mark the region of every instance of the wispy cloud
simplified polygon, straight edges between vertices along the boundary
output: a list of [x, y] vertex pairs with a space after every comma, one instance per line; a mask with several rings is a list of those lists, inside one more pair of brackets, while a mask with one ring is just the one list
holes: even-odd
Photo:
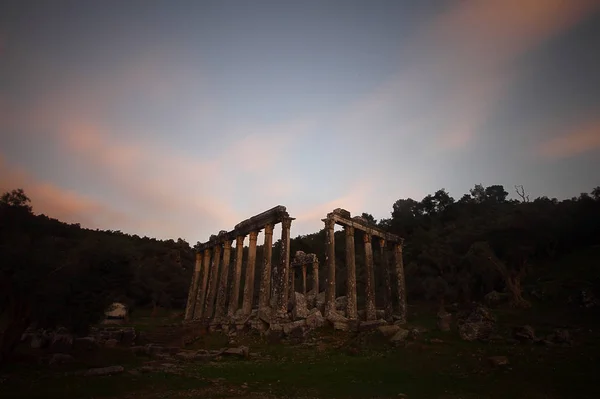
[[570, 131], [564, 133], [542, 143], [537, 150], [542, 157], [554, 159], [559, 159], [571, 157], [588, 152], [600, 150], [600, 119], [596, 118], [574, 128]]

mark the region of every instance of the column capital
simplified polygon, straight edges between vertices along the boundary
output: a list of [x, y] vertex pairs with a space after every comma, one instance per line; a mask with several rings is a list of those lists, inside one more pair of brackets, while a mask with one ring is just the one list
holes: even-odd
[[322, 220], [325, 224], [325, 227], [329, 229], [334, 229], [335, 225], [335, 220], [331, 218], [322, 219]]
[[383, 249], [385, 247], [386, 243], [386, 242], [385, 238], [381, 238], [380, 236], [379, 241], [380, 245]]
[[281, 223], [283, 228], [291, 228], [291, 223], [293, 219], [294, 218], [288, 217], [283, 217]]
[[231, 249], [232, 245], [232, 240], [228, 239], [226, 240], [225, 240], [223, 244], [225, 249]]
[[363, 235], [363, 242], [366, 243], [370, 243], [372, 239], [372, 238], [371, 234], [369, 234], [365, 232]]
[[271, 223], [264, 225], [264, 229], [265, 235], [272, 235], [273, 233], [274, 225]]
[[249, 237], [250, 241], [256, 241], [257, 239], [258, 233], [260, 232], [256, 231], [252, 231], [249, 233]]
[[350, 226], [344, 226], [344, 229], [347, 236], [354, 236], [355, 231], [354, 227]]
[[236, 247], [240, 245], [243, 245], [243, 242], [245, 238], [245, 235], [241, 235], [236, 237]]

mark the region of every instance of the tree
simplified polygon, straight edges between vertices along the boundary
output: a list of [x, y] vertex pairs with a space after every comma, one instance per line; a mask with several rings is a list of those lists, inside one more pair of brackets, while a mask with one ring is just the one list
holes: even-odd
[[32, 208], [30, 205], [31, 200], [28, 198], [23, 189], [19, 188], [3, 194], [0, 198], [0, 206], [20, 208], [25, 210], [32, 213]]

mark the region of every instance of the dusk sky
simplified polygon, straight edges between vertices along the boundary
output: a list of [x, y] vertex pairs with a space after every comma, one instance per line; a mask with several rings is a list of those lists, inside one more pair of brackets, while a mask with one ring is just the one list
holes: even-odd
[[502, 184], [514, 196], [514, 185], [523, 185], [532, 198], [543, 195], [564, 199], [600, 186], [600, 0], [348, 1], [319, 0], [159, 1], [1, 1], [0, 9], [0, 191], [23, 187], [36, 212], [90, 227], [161, 238], [183, 238], [194, 244], [255, 214], [280, 204], [297, 220], [292, 224], [292, 237], [322, 229], [321, 218], [338, 206], [357, 214], [368, 212], [378, 219], [390, 216], [393, 203], [401, 198], [419, 199], [444, 187], [457, 199], [476, 184]]

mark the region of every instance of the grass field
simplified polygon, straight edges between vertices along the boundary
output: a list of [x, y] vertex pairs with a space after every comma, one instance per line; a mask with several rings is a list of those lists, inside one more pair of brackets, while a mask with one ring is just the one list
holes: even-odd
[[[411, 324], [431, 329], [401, 347], [391, 347], [378, 333], [362, 334], [341, 333], [326, 329], [315, 334], [307, 344], [270, 344], [258, 336], [240, 336], [236, 344], [249, 346], [253, 356], [249, 359], [233, 359], [229, 358], [207, 363], [164, 361], [178, 363], [174, 373], [156, 372], [145, 374], [131, 374], [127, 372], [152, 359], [133, 356], [127, 348], [103, 349], [97, 353], [78, 354], [76, 363], [56, 368], [40, 365], [23, 357], [21, 362], [1, 371], [0, 398], [218, 398], [304, 397], [309, 398], [396, 398], [404, 396], [412, 398], [600, 398], [600, 384], [596, 383], [600, 353], [598, 342], [600, 324], [597, 311], [585, 310], [578, 311], [549, 309], [538, 305], [527, 311], [499, 310], [495, 312], [507, 332], [510, 325], [533, 324], [540, 333], [559, 327], [568, 326], [575, 341], [573, 346], [544, 346], [532, 344], [496, 344], [461, 341], [456, 332], [443, 333], [432, 329], [434, 310], [423, 304], [411, 306]], [[126, 371], [119, 375], [104, 377], [88, 377], [69, 375], [72, 370], [116, 364], [124, 366]], [[195, 349], [219, 348], [227, 344], [227, 337], [213, 333], [194, 344]], [[495, 368], [488, 360], [489, 356], [507, 356], [511, 364]], [[149, 328], [153, 324], [146, 321], [142, 324]]]

